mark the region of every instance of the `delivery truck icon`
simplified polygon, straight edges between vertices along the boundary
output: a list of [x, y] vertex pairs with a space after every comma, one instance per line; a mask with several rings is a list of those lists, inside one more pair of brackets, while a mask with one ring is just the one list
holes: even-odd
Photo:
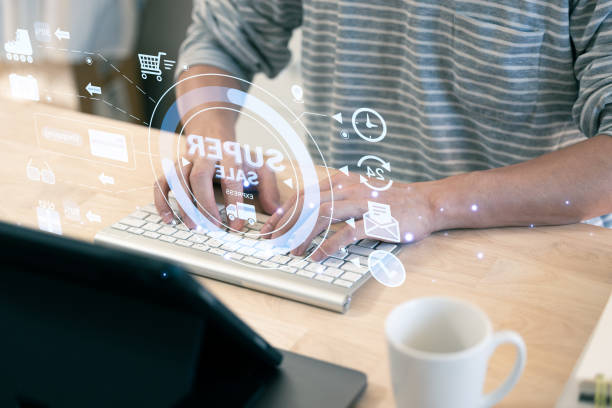
[[239, 202], [240, 203], [234, 204], [229, 204], [226, 208], [227, 216], [231, 222], [237, 218], [240, 219], [245, 220], [251, 225], [255, 224], [257, 220], [255, 206]]

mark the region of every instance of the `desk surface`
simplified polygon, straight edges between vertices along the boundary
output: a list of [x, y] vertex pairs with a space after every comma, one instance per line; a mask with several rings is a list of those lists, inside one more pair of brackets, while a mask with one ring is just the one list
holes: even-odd
[[[342, 315], [204, 278], [199, 279], [244, 320], [276, 346], [364, 371], [368, 376], [369, 388], [358, 406], [366, 407], [391, 407], [393, 403], [384, 333], [384, 319], [392, 308], [402, 302], [419, 296], [442, 295], [456, 296], [476, 303], [489, 314], [495, 329], [515, 329], [524, 337], [528, 350], [527, 367], [517, 386], [500, 405], [508, 407], [552, 407], [560, 393], [612, 290], [612, 230], [579, 224], [559, 227], [515, 228], [439, 233], [421, 242], [406, 247], [401, 255], [408, 274], [404, 285], [398, 288], [386, 288], [372, 279], [356, 294], [349, 313]], [[0, 219], [37, 228], [37, 207], [52, 204], [60, 215], [64, 234], [91, 242], [97, 231], [130, 213], [138, 206], [151, 202], [153, 175], [148, 153], [146, 128], [58, 109], [42, 104], [18, 103], [0, 100], [0, 118], [4, 126], [0, 140], [0, 182], [3, 196], [0, 208]], [[133, 150], [129, 169], [50, 152], [48, 140], [41, 139], [41, 129], [46, 125], [69, 129], [73, 126], [114, 127], [129, 136], [128, 145]], [[514, 350], [504, 346], [494, 356], [489, 367], [486, 390], [494, 389], [508, 373], [514, 360]], [[54, 186], [26, 178], [26, 165], [31, 158], [30, 165], [53, 170], [56, 180]], [[65, 207], [80, 208], [80, 221], [73, 221], [64, 215]], [[102, 184], [98, 178], [101, 173], [115, 178], [115, 185]]]

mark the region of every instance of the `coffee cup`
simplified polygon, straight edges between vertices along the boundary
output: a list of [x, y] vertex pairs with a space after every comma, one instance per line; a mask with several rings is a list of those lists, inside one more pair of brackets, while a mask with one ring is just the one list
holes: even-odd
[[[411, 300], [396, 307], [387, 318], [385, 327], [388, 346], [394, 396], [397, 407], [424, 408], [473, 408], [490, 407], [501, 401], [516, 384], [526, 363], [526, 346], [520, 335], [512, 331], [493, 332], [491, 323], [483, 311], [470, 303], [457, 299], [442, 297], [430, 297]], [[504, 382], [495, 390], [483, 396], [483, 387], [489, 359], [497, 347], [509, 342], [517, 348], [517, 355], [513, 369]]]

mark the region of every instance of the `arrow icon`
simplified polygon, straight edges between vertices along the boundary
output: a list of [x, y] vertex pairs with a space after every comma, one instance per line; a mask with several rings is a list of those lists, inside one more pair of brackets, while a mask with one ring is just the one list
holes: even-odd
[[343, 167], [338, 170], [347, 176], [349, 175], [349, 171], [348, 166], [343, 166]]
[[290, 178], [283, 181], [284, 185], [285, 184], [292, 189], [293, 189], [293, 180]]
[[359, 260], [358, 256], [353, 258], [348, 261], [352, 263], [356, 266], [359, 267], [361, 266]]
[[57, 39], [61, 41], [63, 39], [69, 40], [70, 38], [70, 33], [71, 32], [59, 30], [61, 29], [59, 28], [58, 27], [54, 34], [57, 38]]
[[114, 185], [115, 183], [115, 181], [113, 177], [112, 176], [108, 176], [103, 173], [101, 173], [98, 178], [103, 185], [109, 184]]
[[355, 229], [355, 219], [353, 218], [349, 218], [351, 219], [347, 219], [345, 222], [354, 229]]
[[97, 94], [101, 94], [101, 87], [92, 85], [91, 82], [85, 88], [90, 95]]
[[367, 184], [367, 179], [362, 175], [360, 175], [360, 183]]
[[183, 166], [187, 166], [188, 165], [192, 163], [184, 157], [182, 157], [181, 161]]
[[86, 218], [91, 222], [101, 223], [102, 221], [101, 216], [92, 212], [90, 209], [86, 214]]
[[342, 124], [343, 122], [342, 114], [341, 112], [332, 116], [332, 118], [336, 120], [338, 123]]

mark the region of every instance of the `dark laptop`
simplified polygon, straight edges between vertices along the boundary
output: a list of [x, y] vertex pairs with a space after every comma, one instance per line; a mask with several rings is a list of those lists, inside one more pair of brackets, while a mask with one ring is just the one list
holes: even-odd
[[364, 373], [273, 348], [180, 267], [161, 261], [6, 224], [0, 224], [0, 407], [233, 407], [348, 407], [355, 403], [365, 389], [366, 379]]

